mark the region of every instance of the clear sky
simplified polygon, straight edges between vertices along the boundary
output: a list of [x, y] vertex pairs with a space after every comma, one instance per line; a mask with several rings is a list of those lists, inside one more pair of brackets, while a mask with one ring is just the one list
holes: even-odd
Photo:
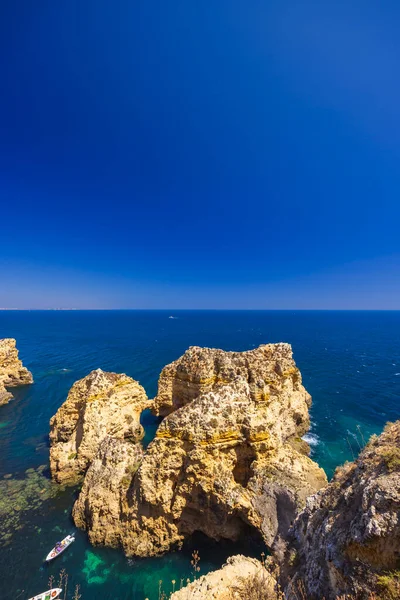
[[2, 0], [0, 7], [0, 307], [36, 308], [57, 307], [102, 308], [400, 308], [400, 1], [381, 0], [112, 0], [20, 0]]

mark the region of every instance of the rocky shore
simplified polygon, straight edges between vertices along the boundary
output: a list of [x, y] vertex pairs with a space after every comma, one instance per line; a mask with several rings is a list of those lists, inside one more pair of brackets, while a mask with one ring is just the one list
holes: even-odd
[[242, 600], [247, 586], [251, 586], [253, 581], [263, 590], [266, 599], [276, 596], [275, 590], [277, 582], [273, 576], [264, 566], [260, 561], [240, 555], [229, 558], [224, 566], [220, 569], [210, 573], [197, 579], [182, 589], [172, 594], [171, 600]]
[[310, 599], [324, 598], [328, 600], [347, 595], [357, 598], [372, 598], [374, 593], [379, 598], [400, 598], [400, 575], [399, 571], [400, 551], [400, 421], [388, 425], [379, 437], [373, 436], [355, 461], [338, 468], [333, 479], [328, 486], [307, 500], [306, 507], [297, 518], [290, 533], [290, 543], [285, 558], [284, 572], [287, 583], [286, 588], [290, 599], [290, 590], [296, 588], [296, 581], [302, 581]]
[[[239, 540], [246, 536], [262, 539], [274, 557], [274, 574], [257, 560], [233, 556], [221, 570], [196, 580], [186, 589], [175, 592], [172, 598], [210, 598], [222, 600], [248, 597], [239, 588], [246, 580], [249, 588], [265, 589], [265, 598], [328, 600], [344, 597], [361, 599], [396, 598], [400, 549], [400, 422], [389, 426], [381, 436], [370, 441], [356, 461], [338, 469], [329, 485], [323, 470], [308, 457], [308, 446], [302, 439], [309, 426], [310, 395], [305, 390], [289, 344], [268, 344], [247, 352], [227, 352], [216, 349], [194, 347], [161, 371], [156, 398], [150, 401], [140, 383], [125, 375], [96, 370], [76, 383], [50, 423], [50, 458], [52, 477], [58, 482], [69, 484], [84, 480], [72, 514], [77, 526], [87, 531], [91, 543], [122, 548], [127, 556], [151, 557], [181, 546], [185, 539], [199, 531], [214, 539]], [[147, 450], [142, 447], [143, 430], [139, 420], [142, 411], [149, 408], [163, 418]]]
[[24, 367], [18, 356], [18, 351], [16, 347], [16, 340], [11, 338], [0, 339], [0, 406], [7, 403], [14, 397], [8, 389], [33, 383], [33, 377], [30, 371]]

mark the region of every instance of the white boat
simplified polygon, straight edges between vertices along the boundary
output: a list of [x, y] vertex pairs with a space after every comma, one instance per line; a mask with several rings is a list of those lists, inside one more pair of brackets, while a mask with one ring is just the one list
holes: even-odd
[[62, 589], [60, 588], [54, 588], [47, 591], [33, 597], [27, 600], [52, 600], [58, 597], [62, 591]]
[[70, 535], [68, 535], [68, 536], [58, 543], [56, 545], [49, 553], [46, 558], [47, 563], [48, 562], [54, 559], [62, 553], [71, 543], [75, 541], [75, 540], [74, 536]]

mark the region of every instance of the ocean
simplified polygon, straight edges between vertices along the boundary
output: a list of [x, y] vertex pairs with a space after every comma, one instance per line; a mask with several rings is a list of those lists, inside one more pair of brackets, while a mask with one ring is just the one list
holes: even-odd
[[[47, 589], [49, 578], [53, 577], [56, 583], [62, 568], [68, 573], [68, 598], [72, 598], [75, 586], [79, 584], [82, 600], [159, 600], [159, 585], [167, 592], [191, 575], [190, 557], [194, 548], [200, 550], [200, 575], [223, 564], [227, 556], [240, 552], [257, 555], [263, 550], [247, 539], [239, 544], [211, 542], [198, 534], [181, 550], [156, 559], [127, 559], [117, 550], [90, 547], [84, 532], [77, 531], [77, 540], [65, 553], [47, 567], [42, 561], [56, 541], [75, 529], [70, 514], [78, 490], [71, 488], [62, 491], [48, 479], [48, 442], [49, 420], [65, 399], [72, 384], [96, 368], [125, 373], [140, 381], [150, 398], [156, 394], [158, 376], [164, 365], [179, 357], [191, 344], [241, 351], [269, 342], [288, 342], [292, 344], [296, 362], [302, 373], [304, 386], [312, 394], [311, 429], [307, 437], [313, 457], [331, 477], [336, 466], [354, 457], [372, 433], [379, 433], [386, 422], [399, 418], [400, 355], [400, 312], [337, 311], [0, 311], [0, 337], [15, 337], [23, 364], [32, 371], [35, 382], [32, 386], [15, 390], [15, 399], [0, 408], [0, 596], [2, 600], [27, 598]], [[142, 420], [146, 433], [145, 442], [152, 440], [158, 420], [146, 411]]]

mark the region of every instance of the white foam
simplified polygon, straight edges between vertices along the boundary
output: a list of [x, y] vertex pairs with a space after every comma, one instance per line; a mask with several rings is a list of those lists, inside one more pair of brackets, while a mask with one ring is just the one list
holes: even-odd
[[307, 433], [301, 438], [311, 446], [317, 446], [320, 442], [320, 441], [319, 437], [315, 434], [311, 433]]

